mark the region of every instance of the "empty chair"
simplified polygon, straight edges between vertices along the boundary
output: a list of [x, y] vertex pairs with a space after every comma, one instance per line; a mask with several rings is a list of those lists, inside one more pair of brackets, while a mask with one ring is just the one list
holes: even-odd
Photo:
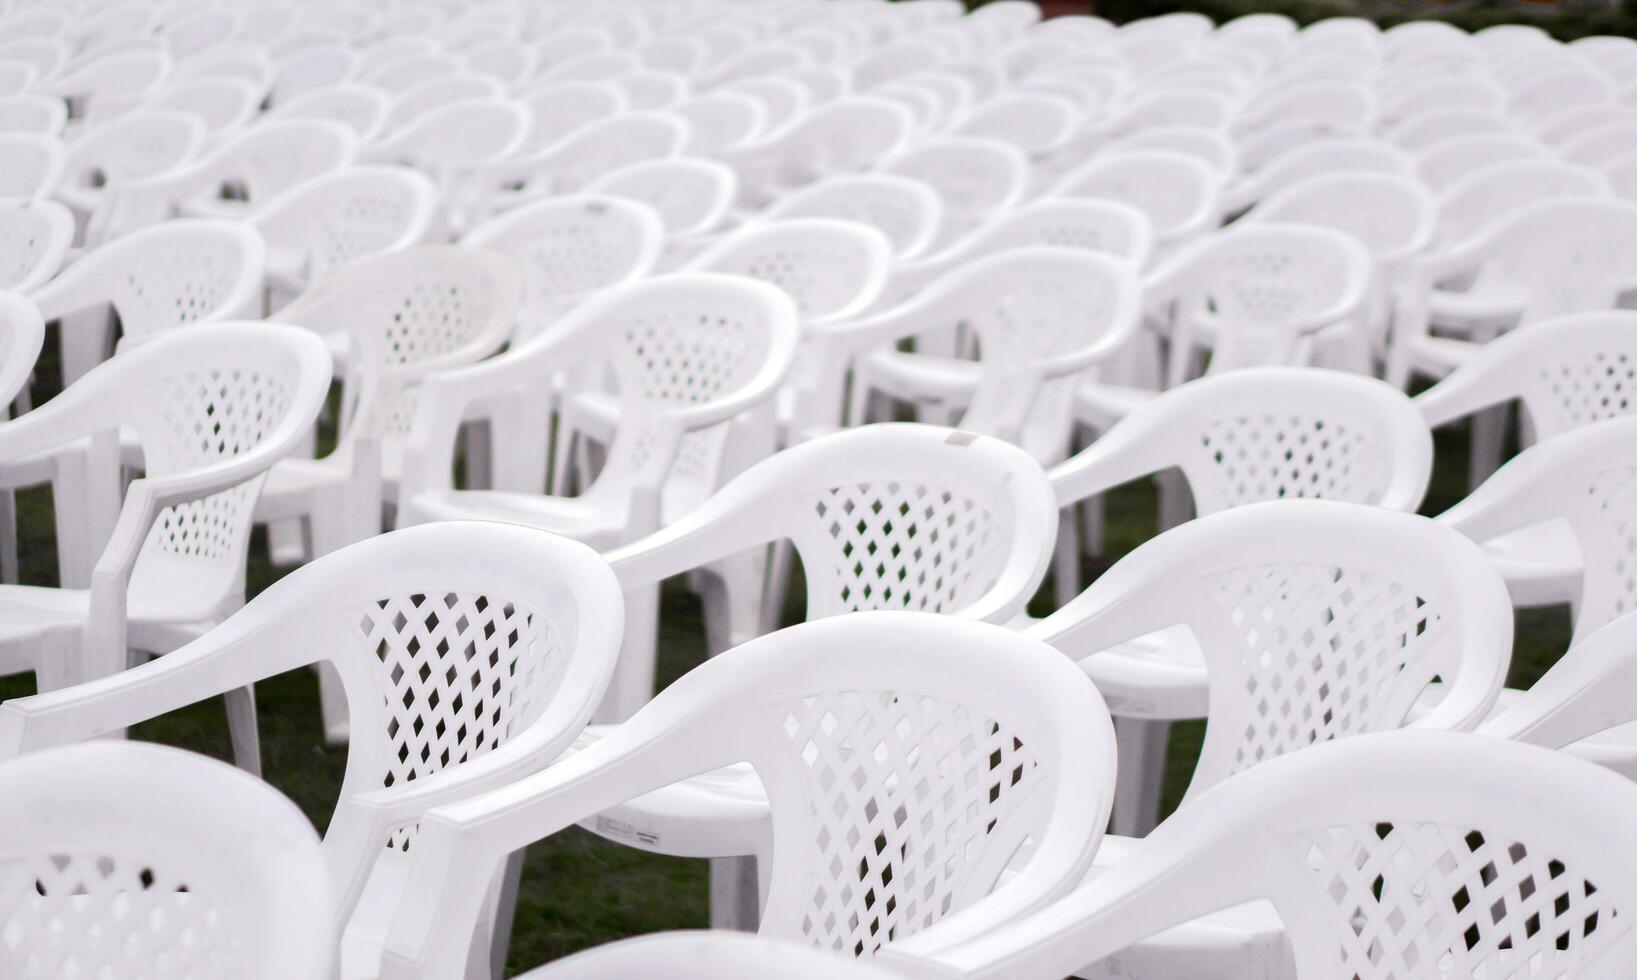
[[[1262, 368], [1226, 373], [1186, 384], [1135, 408], [1090, 446], [1050, 472], [1060, 505], [1068, 509], [1125, 483], [1177, 467], [1188, 484], [1196, 513], [1203, 516], [1258, 502], [1288, 499], [1322, 499], [1413, 512], [1421, 503], [1431, 473], [1432, 445], [1428, 429], [1409, 400], [1390, 387], [1372, 379], [1299, 368]], [[1108, 661], [1115, 668], [1129, 660], [1151, 662], [1128, 680], [1143, 690], [1122, 725], [1122, 738], [1147, 752], [1162, 754], [1171, 720], [1204, 715], [1205, 672], [1185, 638], [1169, 632], [1129, 645]], [[1133, 754], [1121, 785], [1129, 787], [1116, 824], [1122, 833], [1152, 825], [1157, 816], [1160, 762]], [[1064, 533], [1059, 547], [1057, 573], [1058, 602], [1067, 604], [1078, 581], [1077, 547], [1072, 534]]]
[[1447, 304], [1470, 314], [1478, 326], [1464, 338], [1432, 336], [1428, 322], [1440, 312], [1438, 293], [1421, 306], [1412, 304], [1394, 322], [1394, 336], [1389, 347], [1388, 379], [1403, 386], [1412, 372], [1439, 377], [1473, 353], [1474, 342], [1488, 339], [1501, 329], [1565, 313], [1614, 308], [1633, 281], [1632, 269], [1637, 267], [1637, 205], [1605, 198], [1568, 197], [1532, 204], [1498, 220], [1446, 254], [1425, 261], [1418, 273], [1427, 285], [1462, 273], [1471, 277], [1471, 288]]
[[267, 246], [267, 286], [276, 294], [269, 306], [276, 308], [286, 299], [352, 261], [370, 255], [399, 250], [427, 240], [433, 228], [438, 201], [436, 187], [428, 177], [407, 168], [360, 165], [313, 177], [262, 203], [245, 220], [261, 234]]
[[[1284, 926], [1298, 976], [1365, 976], [1384, 968], [1407, 980], [1429, 980], [1444, 975], [1440, 963], [1472, 977], [1530, 962], [1554, 976], [1614, 976], [1634, 954], [1632, 935], [1600, 926], [1630, 902], [1637, 848], [1620, 814], [1637, 799], [1628, 780], [1533, 746], [1440, 732], [1389, 732], [1315, 747], [1263, 764], [1202, 794], [1133, 850], [1130, 857], [1047, 909], [983, 936], [937, 927], [877, 955], [883, 963], [914, 970], [918, 956], [964, 977], [1047, 976], [1073, 971], [1192, 918], [1251, 902], [1268, 901]], [[1518, 800], [1521, 783], [1553, 802], [1549, 813]]]
[[969, 136], [941, 138], [916, 142], [881, 162], [880, 172], [916, 179], [932, 187], [943, 201], [943, 224], [935, 241], [942, 246], [952, 241], [988, 219], [1006, 212], [1021, 200], [1028, 188], [1029, 164], [1023, 151], [996, 139]]
[[516, 96], [516, 100], [528, 110], [532, 121], [531, 128], [523, 144], [524, 149], [537, 150], [550, 146], [588, 125], [624, 112], [629, 108], [627, 95], [616, 86], [602, 81], [549, 82], [529, 88]]
[[[744, 645], [695, 669], [684, 684], [671, 686], [615, 734], [512, 787], [429, 814], [421, 823], [403, 908], [387, 942], [387, 974], [433, 978], [459, 972], [493, 867], [511, 851], [613, 805], [705, 769], [747, 762], [766, 788], [774, 836], [762, 935], [799, 941], [842, 957], [868, 956], [941, 920], [976, 925], [1034, 911], [1072, 886], [1088, 863], [1106, 817], [1112, 746], [1105, 710], [1090, 683], [1059, 655], [998, 627], [912, 613], [874, 612], [804, 624]], [[990, 895], [999, 874], [1028, 837], [1033, 855], [1021, 874]], [[878, 745], [873, 764], [851, 745]]]
[[[1488, 342], [1468, 360], [1416, 399], [1430, 425], [1441, 426], [1516, 401], [1524, 412], [1536, 441], [1548, 441], [1581, 426], [1637, 411], [1637, 400], [1628, 396], [1627, 364], [1637, 364], [1637, 311], [1605, 311], [1553, 317]], [[1485, 542], [1486, 551], [1506, 576], [1515, 604], [1521, 607], [1574, 602], [1580, 594], [1582, 566], [1578, 547], [1565, 527], [1541, 525], [1494, 537]], [[1488, 474], [1488, 470], [1474, 473], [1474, 486]]]
[[[48, 455], [54, 476], [76, 477], [86, 489], [77, 516], [88, 545], [103, 550], [89, 589], [0, 586], [7, 623], [0, 666], [6, 673], [33, 671], [39, 691], [117, 673], [125, 667], [128, 649], [164, 654], [206, 631], [242, 602], [250, 513], [264, 473], [315, 420], [331, 379], [324, 345], [301, 330], [273, 324], [243, 323], [166, 334], [97, 367], [45, 405], [0, 426], [0, 456], [15, 461], [90, 438], [88, 450]], [[135, 432], [144, 452], [146, 475], [129, 486], [117, 525], [105, 524], [97, 498], [119, 494], [117, 432], [123, 427]], [[228, 703], [235, 747], [241, 759], [254, 763], [254, 707], [245, 691]]]
[[1526, 121], [1537, 121], [1558, 111], [1565, 105], [1578, 105], [1612, 101], [1615, 94], [1615, 83], [1602, 73], [1582, 68], [1566, 68], [1561, 70], [1538, 73], [1530, 72], [1527, 85], [1508, 100], [1508, 111], [1516, 117]]
[[0, 202], [34, 201], [51, 196], [62, 176], [65, 164], [64, 146], [54, 137], [40, 133], [0, 133]]
[[1607, 182], [1591, 169], [1544, 157], [1495, 162], [1477, 168], [1438, 194], [1438, 226], [1435, 238], [1435, 252], [1447, 252], [1463, 245], [1490, 226], [1529, 205], [1548, 200], [1570, 197], [1591, 197], [1606, 193]]
[[541, 151], [501, 159], [476, 168], [471, 179], [477, 183], [484, 215], [500, 212], [523, 196], [559, 194], [579, 191], [596, 178], [631, 163], [680, 155], [688, 139], [687, 125], [678, 118], [665, 112], [626, 113], [583, 127]]
[[65, 159], [62, 183], [55, 196], [75, 211], [77, 222], [86, 223], [108, 203], [110, 185], [141, 178], [155, 177], [176, 170], [191, 161], [203, 147], [206, 133], [203, 122], [190, 114], [178, 112], [134, 112], [95, 127], [74, 141]]
[[943, 201], [936, 190], [917, 179], [887, 174], [843, 174], [826, 178], [783, 196], [760, 213], [766, 219], [818, 217], [850, 221], [871, 226], [886, 235], [893, 249], [894, 258], [900, 261], [915, 258], [930, 247], [942, 226]]
[[1275, 191], [1308, 178], [1337, 172], [1411, 175], [1413, 171], [1411, 157], [1389, 145], [1366, 139], [1337, 138], [1320, 140], [1301, 145], [1272, 160], [1226, 189], [1223, 194], [1223, 211], [1230, 214], [1250, 206]]
[[456, 523], [392, 533], [348, 548], [284, 577], [217, 629], [174, 653], [104, 682], [6, 703], [0, 710], [0, 752], [10, 756], [92, 737], [287, 671], [314, 665], [335, 672], [354, 720], [340, 794], [320, 849], [333, 894], [303, 896], [331, 922], [343, 923], [340, 976], [377, 976], [380, 943], [401, 895], [404, 865], [417, 840], [416, 822], [425, 807], [464, 798], [538, 770], [558, 756], [581, 730], [600, 697], [618, 650], [621, 593], [605, 562], [582, 545], [540, 532], [494, 523]]
[[0, 204], [0, 289], [28, 294], [44, 286], [61, 268], [71, 244], [75, 228], [72, 213], [55, 200]]
[[64, 380], [71, 383], [108, 355], [112, 335], [105, 311], [110, 309], [117, 316], [123, 338], [140, 341], [182, 324], [258, 316], [266, 250], [257, 232], [243, 225], [215, 219], [178, 219], [140, 231], [89, 251], [31, 297], [48, 319], [65, 319], [62, 331]]
[[1550, 156], [1547, 148], [1534, 139], [1522, 136], [1479, 134], [1445, 141], [1419, 155], [1416, 160], [1416, 174], [1433, 193], [1444, 192], [1465, 178], [1488, 166], [1513, 160], [1540, 160]]
[[909, 112], [897, 103], [867, 96], [848, 96], [812, 110], [771, 135], [725, 155], [725, 160], [741, 174], [741, 202], [748, 207], [760, 207], [784, 194], [829, 175], [865, 170], [885, 157], [905, 140], [913, 128]]
[[68, 748], [0, 765], [0, 790], [10, 802], [2, 822], [8, 843], [0, 877], [0, 915], [9, 935], [0, 962], [7, 975], [70, 975], [83, 969], [111, 976], [202, 975], [223, 971], [252, 980], [319, 980], [330, 975], [335, 947], [334, 890], [311, 824], [292, 802], [262, 782], [195, 754], [152, 745], [102, 742]]
[[0, 132], [38, 133], [53, 136], [60, 135], [67, 122], [67, 105], [60, 100], [41, 95], [29, 93], [0, 98]]
[[352, 130], [361, 143], [373, 140], [382, 135], [392, 104], [391, 98], [379, 90], [363, 85], [337, 84], [299, 95], [279, 103], [269, 115], [269, 119], [301, 120], [308, 119], [325, 120], [342, 124]]
[[518, 149], [527, 133], [531, 121], [526, 108], [511, 102], [481, 99], [461, 101], [430, 111], [402, 131], [370, 146], [361, 157], [367, 162], [407, 164], [426, 173], [438, 182], [454, 228], [463, 229], [483, 203], [483, 189], [475, 185], [470, 172], [501, 161]]
[[1218, 200], [1219, 179], [1209, 166], [1199, 160], [1173, 151], [1146, 150], [1114, 153], [1092, 161], [1070, 173], [1050, 192], [1051, 196], [1104, 198], [1133, 206], [1145, 213], [1151, 222], [1156, 251], [1163, 256], [1214, 227], [1220, 215]]
[[186, 112], [198, 117], [206, 124], [207, 138], [218, 138], [247, 124], [259, 111], [261, 103], [266, 94], [265, 89], [244, 79], [206, 76], [184, 80], [168, 86], [143, 104], [143, 109], [164, 111], [169, 110]]
[[237, 218], [310, 179], [336, 171], [350, 163], [356, 151], [356, 138], [343, 124], [321, 120], [283, 120], [266, 122], [234, 134], [198, 160], [157, 176], [128, 179], [115, 186], [113, 203], [92, 226], [98, 240], [162, 221], [176, 214], [204, 217]]
[[737, 174], [725, 164], [697, 157], [666, 157], [632, 163], [615, 169], [587, 183], [585, 193], [627, 198], [651, 207], [659, 217], [665, 241], [658, 267], [664, 269], [674, 268], [711, 240], [726, 222], [737, 194]]
[[69, 100], [71, 118], [98, 123], [113, 119], [134, 108], [157, 91], [171, 69], [171, 57], [157, 50], [137, 48], [110, 53], [72, 68], [43, 84], [39, 91]]

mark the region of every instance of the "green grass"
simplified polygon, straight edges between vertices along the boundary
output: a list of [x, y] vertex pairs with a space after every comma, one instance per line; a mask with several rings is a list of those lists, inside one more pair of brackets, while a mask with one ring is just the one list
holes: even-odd
[[[599, 839], [575, 828], [528, 849], [510, 957], [511, 970], [521, 970], [589, 946], [640, 933], [707, 924], [706, 863], [651, 855]], [[345, 750], [324, 745], [318, 714], [316, 682], [311, 672], [304, 670], [275, 677], [257, 686], [265, 774], [268, 781], [292, 798], [322, 831], [335, 802], [345, 762]], [[697, 600], [677, 581], [668, 584], [662, 595], [661, 683], [669, 683], [704, 657], [703, 629]], [[195, 705], [136, 727], [132, 737], [190, 749], [225, 760], [230, 756], [221, 700]], [[1106, 557], [1085, 568], [1087, 580], [1155, 533], [1154, 493], [1147, 483], [1121, 488], [1109, 496]], [[1568, 640], [1567, 613], [1557, 609], [1521, 613], [1510, 683], [1527, 687], [1556, 659]], [[55, 584], [56, 568], [49, 492], [32, 489], [19, 497], [19, 519], [24, 581], [37, 584]], [[1437, 513], [1463, 495], [1467, 437], [1459, 430], [1440, 434], [1434, 482], [1424, 513]], [[1199, 749], [1203, 723], [1183, 723], [1173, 730], [1164, 798], [1167, 812], [1180, 799]], [[253, 541], [250, 592], [262, 590], [280, 574], [267, 563], [265, 541], [259, 531]], [[32, 676], [0, 677], [0, 700], [33, 693]], [[799, 590], [793, 589], [787, 619], [799, 615]], [[1043, 613], [1050, 583], [1034, 607]]]

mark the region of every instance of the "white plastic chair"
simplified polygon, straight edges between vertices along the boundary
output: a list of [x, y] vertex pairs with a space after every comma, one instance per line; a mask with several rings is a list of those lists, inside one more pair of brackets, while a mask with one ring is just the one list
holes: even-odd
[[1495, 110], [1472, 108], [1444, 108], [1432, 102], [1429, 108], [1403, 119], [1384, 134], [1384, 139], [1409, 153], [1425, 152], [1450, 139], [1478, 135], [1519, 135], [1525, 129], [1507, 115]]
[[1301, 180], [1338, 172], [1357, 173], [1381, 173], [1408, 176], [1413, 173], [1413, 161], [1407, 154], [1387, 144], [1368, 139], [1336, 138], [1319, 140], [1301, 145], [1270, 161], [1224, 190], [1222, 204], [1224, 214], [1231, 214], [1250, 206], [1272, 193]]
[[83, 228], [108, 202], [108, 185], [146, 177], [153, 177], [178, 169], [196, 157], [204, 145], [206, 133], [203, 121], [187, 113], [134, 112], [94, 127], [72, 143], [64, 163], [64, 177], [54, 196], [73, 209]]
[[161, 51], [138, 48], [132, 50], [116, 51], [74, 67], [43, 85], [39, 91], [69, 100], [71, 118], [99, 124], [129, 111], [157, 92], [170, 71], [171, 59]]
[[234, 975], [250, 980], [320, 980], [330, 975], [337, 928], [328, 911], [335, 886], [323, 865], [313, 827], [293, 803], [260, 781], [197, 755], [152, 745], [101, 743], [73, 747], [0, 765], [0, 790], [9, 802], [1, 821], [7, 843], [0, 857], [0, 919], [8, 938], [0, 953], [0, 969], [8, 974], [140, 976]]
[[954, 136], [916, 142], [880, 162], [881, 173], [915, 179], [932, 187], [943, 202], [943, 224], [934, 241], [939, 247], [949, 244], [978, 225], [1015, 207], [1028, 190], [1029, 160], [1022, 150], [996, 139], [973, 136]]
[[55, 137], [41, 133], [0, 133], [0, 202], [13, 203], [39, 200], [51, 196], [63, 174], [66, 156], [62, 143]]
[[553, 145], [588, 125], [625, 112], [629, 108], [627, 96], [617, 86], [602, 81], [574, 81], [570, 82], [551, 82], [526, 89], [514, 98], [529, 111], [532, 121], [531, 129], [523, 144], [526, 150], [538, 150]]
[[349, 45], [334, 44], [305, 47], [283, 55], [278, 63], [270, 99], [273, 107], [281, 107], [298, 97], [327, 87], [340, 85], [354, 78], [357, 71], [359, 56]]
[[1548, 158], [1494, 162], [1479, 168], [1452, 184], [1439, 195], [1439, 218], [1435, 244], [1437, 252], [1447, 252], [1464, 245], [1485, 229], [1528, 205], [1559, 198], [1596, 196], [1607, 192], [1607, 184], [1591, 169]]
[[909, 111], [894, 102], [868, 96], [849, 96], [813, 109], [770, 136], [725, 155], [725, 160], [740, 173], [742, 204], [752, 208], [763, 206], [784, 194], [833, 174], [855, 172], [870, 168], [900, 145], [913, 129]]
[[[1417, 273], [1421, 279], [1408, 295], [1423, 304], [1409, 303], [1395, 321], [1388, 361], [1388, 380], [1403, 387], [1413, 371], [1438, 378], [1472, 354], [1475, 340], [1482, 341], [1506, 328], [1565, 313], [1615, 308], [1622, 294], [1634, 284], [1632, 269], [1637, 267], [1637, 204], [1597, 197], [1567, 197], [1533, 204], [1506, 215], [1448, 253], [1424, 261]], [[1474, 340], [1431, 336], [1428, 321], [1442, 324], [1440, 296], [1431, 289], [1432, 284], [1463, 273], [1472, 277], [1467, 294], [1451, 294], [1444, 307], [1455, 307], [1478, 325], [1467, 334]]]
[[0, 98], [0, 132], [28, 132], [54, 136], [59, 135], [67, 124], [67, 110], [65, 102], [42, 95], [29, 93]]
[[1172, 151], [1147, 150], [1112, 153], [1091, 161], [1068, 174], [1048, 195], [1060, 197], [1087, 197], [1107, 199], [1137, 207], [1149, 218], [1153, 229], [1156, 252], [1162, 255], [1183, 245], [1215, 226], [1221, 214], [1218, 202], [1219, 179], [1210, 167], [1197, 159]]
[[452, 226], [458, 231], [481, 214], [485, 201], [485, 188], [476, 185], [474, 174], [514, 153], [521, 145], [531, 125], [527, 108], [512, 102], [481, 99], [459, 101], [431, 111], [402, 131], [372, 145], [360, 157], [366, 162], [407, 164], [426, 173], [439, 183]]
[[1515, 160], [1541, 160], [1548, 157], [1550, 151], [1538, 141], [1528, 137], [1482, 134], [1446, 140], [1416, 157], [1416, 174], [1433, 193], [1445, 192], [1462, 180], [1488, 166]]
[[550, 764], [582, 729], [606, 684], [618, 648], [621, 599], [617, 582], [605, 563], [584, 546], [536, 531], [490, 523], [454, 523], [387, 534], [337, 552], [282, 579], [211, 633], [168, 656], [110, 679], [0, 705], [0, 753], [13, 754], [92, 737], [287, 671], [316, 665], [340, 678], [353, 726], [341, 790], [321, 848], [334, 896], [308, 896], [331, 920], [345, 924], [340, 976], [351, 978], [377, 977], [381, 941], [400, 898], [408, 852], [418, 844], [415, 822], [426, 808], [502, 785]]
[[1157, 126], [1141, 130], [1115, 141], [1109, 147], [1110, 153], [1119, 153], [1152, 150], [1166, 150], [1195, 157], [1208, 164], [1222, 182], [1239, 170], [1238, 151], [1225, 136], [1213, 130], [1182, 126]]
[[732, 169], [716, 161], [693, 157], [666, 157], [660, 159], [640, 161], [617, 168], [587, 183], [585, 193], [626, 198], [647, 205], [657, 213], [663, 227], [666, 245], [657, 265], [661, 269], [674, 268], [710, 242], [728, 220], [730, 210], [737, 195], [737, 176]]
[[[1637, 845], [1623, 815], [1637, 800], [1629, 781], [1547, 750], [1493, 739], [1438, 732], [1389, 732], [1314, 747], [1264, 764], [1205, 793], [1133, 850], [1129, 858], [1049, 908], [983, 936], [937, 927], [879, 955], [885, 965], [913, 970], [921, 956], [937, 967], [966, 977], [1055, 976], [1106, 958], [1180, 923], [1249, 902], [1268, 902], [1285, 926], [1297, 976], [1391, 976], [1410, 980], [1512, 973], [1531, 964], [1553, 976], [1616, 977], [1637, 952], [1630, 932], [1608, 927], [1633, 900]], [[1516, 791], [1524, 783], [1552, 806], [1524, 805]]]
[[286, 191], [316, 177], [335, 172], [353, 161], [358, 140], [344, 124], [322, 120], [278, 120], [265, 122], [233, 134], [201, 158], [161, 175], [119, 181], [108, 193], [111, 198], [87, 233], [94, 241], [112, 238], [180, 214], [194, 217], [241, 218]]
[[436, 185], [426, 176], [404, 167], [362, 166], [347, 168], [303, 181], [255, 208], [244, 220], [261, 234], [267, 246], [267, 287], [272, 297], [267, 305], [272, 309], [344, 265], [366, 256], [400, 250], [427, 241], [432, 232], [438, 202]]
[[412, 123], [432, 110], [451, 103], [468, 99], [501, 99], [505, 92], [505, 86], [497, 79], [487, 74], [464, 73], [431, 77], [421, 83], [411, 85], [393, 95], [392, 109], [384, 126], [384, 132], [393, 133]]
[[71, 383], [108, 355], [111, 332], [107, 309], [117, 315], [124, 338], [142, 341], [170, 328], [189, 323], [258, 316], [266, 250], [257, 232], [240, 224], [213, 219], [179, 219], [141, 230], [89, 251], [31, 296], [48, 320], [64, 320], [62, 364], [65, 383]]
[[[491, 870], [508, 852], [626, 799], [721, 765], [747, 761], [767, 790], [773, 832], [763, 935], [800, 941], [844, 958], [868, 956], [941, 920], [968, 930], [1031, 912], [1062, 894], [1084, 871], [1105, 821], [1112, 741], [1101, 699], [1080, 673], [1048, 649], [996, 627], [921, 614], [876, 612], [808, 623], [747, 644], [699, 667], [608, 738], [511, 788], [429, 814], [422, 820], [404, 907], [389, 939], [383, 976], [397, 978], [457, 975], [467, 959], [468, 936]], [[1033, 841], [1034, 857], [1019, 876], [994, 890], [999, 873], [1027, 837]]]
[[1000, 95], [975, 107], [950, 128], [953, 134], [995, 139], [1015, 147], [1033, 159], [1041, 159], [1055, 152], [1067, 142], [1080, 115], [1073, 103], [1059, 96], [1041, 93], [1013, 92]]
[[198, 116], [206, 125], [208, 139], [219, 138], [248, 124], [257, 113], [266, 94], [266, 89], [245, 79], [208, 76], [188, 79], [169, 85], [143, 104], [144, 109], [163, 111], [182, 111]]
[[[88, 589], [0, 586], [7, 625], [0, 660], [6, 673], [32, 671], [41, 692], [116, 673], [126, 667], [128, 648], [154, 654], [168, 652], [209, 630], [242, 602], [251, 510], [264, 475], [314, 421], [328, 389], [331, 370], [322, 344], [301, 330], [273, 324], [237, 323], [168, 333], [100, 365], [45, 405], [0, 427], [0, 455], [12, 461], [90, 440], [83, 446], [48, 457], [53, 477], [74, 477], [85, 489], [79, 519], [89, 546], [103, 549]], [[147, 474], [130, 485], [110, 536], [100, 517], [101, 496], [118, 494], [118, 434], [122, 427], [134, 431], [142, 446]], [[236, 757], [255, 769], [254, 702], [249, 690], [239, 689], [227, 704]]]
[[473, 180], [479, 183], [483, 214], [492, 215], [506, 209], [522, 197], [570, 193], [582, 190], [590, 182], [618, 168], [636, 162], [674, 157], [682, 152], [688, 141], [688, 125], [675, 115], [661, 112], [626, 112], [579, 129], [539, 152], [510, 156], [474, 169]]
[[1571, 139], [1565, 140], [1559, 148], [1560, 155], [1567, 160], [1591, 166], [1600, 166], [1620, 157], [1637, 153], [1637, 121], [1612, 123], [1592, 129]]
[[[1637, 412], [1637, 400], [1628, 395], [1630, 366], [1637, 365], [1637, 311], [1608, 311], [1558, 316], [1498, 337], [1415, 400], [1431, 426], [1438, 427], [1517, 400], [1528, 420], [1530, 430], [1536, 441], [1548, 441], [1580, 426]], [[1536, 527], [1497, 537], [1485, 546], [1506, 577], [1516, 606], [1527, 607], [1576, 601], [1580, 589], [1582, 570], [1579, 551], [1565, 527]], [[1474, 486], [1488, 473], [1475, 473]]]
[[73, 237], [74, 223], [72, 212], [56, 201], [37, 201], [28, 203], [0, 205], [0, 289], [28, 294], [44, 286], [62, 266]]
[[712, 91], [692, 97], [671, 107], [671, 111], [690, 124], [690, 138], [686, 149], [688, 153], [708, 157], [718, 157], [728, 150], [740, 147], [764, 135], [768, 128], [768, 113], [764, 101], [747, 93], [732, 91]]
[[351, 130], [362, 144], [380, 138], [393, 102], [387, 94], [371, 87], [361, 85], [337, 84], [301, 94], [279, 103], [269, 114], [269, 120], [325, 120], [342, 124]]
[[843, 174], [823, 179], [779, 198], [760, 213], [761, 218], [772, 220], [805, 217], [829, 218], [869, 225], [886, 235], [897, 261], [913, 259], [929, 249], [942, 224], [943, 202], [936, 190], [919, 180], [888, 174]]

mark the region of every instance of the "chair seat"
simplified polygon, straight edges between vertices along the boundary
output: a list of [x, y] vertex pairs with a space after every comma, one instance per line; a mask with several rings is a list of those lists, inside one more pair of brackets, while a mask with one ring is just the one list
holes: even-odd
[[1136, 409], [1157, 397], [1159, 393], [1151, 389], [1088, 380], [1077, 386], [1074, 396], [1074, 416], [1077, 421], [1099, 431], [1103, 431]]
[[1507, 287], [1485, 287], [1467, 291], [1435, 289], [1428, 295], [1428, 314], [1433, 325], [1444, 330], [1463, 331], [1494, 330], [1516, 322], [1526, 298], [1523, 290]]
[[[746, 856], [760, 851], [771, 837], [770, 812], [764, 789], [749, 764], [737, 764], [708, 772], [644, 795], [603, 812], [580, 825], [605, 838], [656, 853], [693, 858]], [[582, 751], [605, 736], [614, 725], [588, 725], [569, 751]]]
[[1484, 551], [1506, 580], [1515, 607], [1532, 607], [1570, 602], [1579, 596], [1582, 564], [1578, 546], [1570, 529], [1561, 522], [1546, 522], [1517, 530], [1483, 542]]
[[860, 368], [871, 389], [905, 401], [930, 402], [953, 406], [966, 405], [976, 388], [981, 368], [977, 362], [958, 358], [894, 351], [877, 351], [863, 358]]
[[1204, 657], [1187, 626], [1174, 626], [1079, 659], [1078, 664], [1096, 684], [1112, 713], [1122, 716], [1161, 720], [1173, 720], [1205, 717], [1208, 709], [1208, 690]]
[[622, 544], [627, 534], [627, 516], [608, 501], [591, 496], [573, 498], [483, 490], [446, 490], [423, 492], [403, 504], [406, 523], [458, 520], [484, 520], [532, 527], [563, 535], [600, 549]]
[[1414, 342], [1412, 360], [1414, 369], [1419, 373], [1438, 378], [1445, 376], [1468, 361], [1482, 349], [1482, 343], [1450, 337], [1432, 336], [1416, 337]]

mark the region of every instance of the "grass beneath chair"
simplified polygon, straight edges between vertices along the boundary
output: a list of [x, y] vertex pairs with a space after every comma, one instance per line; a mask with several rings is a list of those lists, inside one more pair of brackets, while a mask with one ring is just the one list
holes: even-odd
[[[648, 855], [572, 828], [528, 849], [508, 966], [516, 972], [590, 946], [641, 933], [707, 924], [706, 862]], [[304, 669], [257, 685], [265, 778], [296, 801], [322, 831], [335, 802], [345, 764], [345, 749], [323, 744], [314, 674]], [[660, 682], [669, 683], [703, 658], [703, 629], [699, 604], [678, 580], [663, 589]], [[134, 728], [133, 737], [194, 750], [226, 761], [230, 756], [223, 705], [218, 699], [184, 709]], [[1105, 557], [1086, 566], [1087, 581], [1155, 532], [1155, 495], [1148, 483], [1118, 489], [1108, 499]], [[1568, 641], [1567, 611], [1553, 608], [1520, 614], [1511, 685], [1527, 686], [1553, 663]], [[19, 527], [24, 582], [56, 583], [54, 536], [49, 492], [34, 490], [19, 495]], [[1435, 514], [1459, 499], [1465, 488], [1466, 434], [1459, 430], [1438, 437], [1438, 464], [1425, 513]], [[1183, 723], [1172, 731], [1164, 798], [1166, 811], [1174, 808], [1187, 784], [1203, 733], [1202, 723]], [[259, 531], [253, 543], [249, 582], [252, 595], [275, 581], [281, 573], [268, 564], [265, 540]], [[31, 676], [0, 678], [0, 700], [33, 693]], [[793, 588], [789, 618], [800, 616], [799, 590]], [[1037, 600], [1036, 612], [1050, 611], [1049, 601]]]

